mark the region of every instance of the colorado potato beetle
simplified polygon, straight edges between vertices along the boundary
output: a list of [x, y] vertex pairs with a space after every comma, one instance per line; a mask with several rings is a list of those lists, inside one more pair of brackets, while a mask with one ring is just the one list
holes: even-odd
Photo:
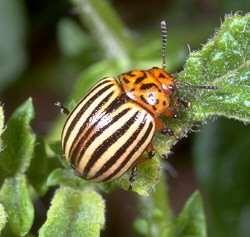
[[[102, 181], [108, 181], [119, 177], [131, 168], [135, 167], [140, 157], [146, 150], [152, 154], [153, 148], [151, 142], [155, 132], [159, 131], [165, 134], [172, 134], [171, 129], [165, 127], [160, 118], [161, 115], [168, 117], [176, 117], [176, 82], [173, 76], [165, 70], [166, 42], [166, 21], [161, 21], [162, 43], [162, 56], [163, 64], [162, 68], [154, 67], [147, 70], [133, 70], [122, 74], [116, 77], [106, 77], [99, 81], [87, 94], [68, 115], [62, 133], [62, 147], [65, 157], [76, 171], [77, 174], [87, 180]], [[132, 169], [132, 176], [130, 181], [133, 181], [133, 176], [135, 169]], [[67, 113], [66, 109], [59, 105]]]

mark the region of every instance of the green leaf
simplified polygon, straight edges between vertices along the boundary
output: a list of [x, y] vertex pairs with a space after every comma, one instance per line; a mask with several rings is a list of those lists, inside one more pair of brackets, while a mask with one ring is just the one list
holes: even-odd
[[1, 91], [14, 80], [18, 79], [17, 78], [24, 69], [26, 67], [27, 61], [25, 36], [26, 34], [26, 14], [24, 6], [25, 1], [7, 0], [9, 1], [0, 1], [0, 55], [0, 91]]
[[40, 138], [36, 140], [36, 143], [32, 160], [29, 168], [27, 174], [28, 179], [30, 183], [40, 195], [42, 195], [46, 193], [48, 189], [47, 182], [47, 178], [50, 173], [55, 169], [61, 166], [59, 160], [54, 156], [49, 154], [47, 144]]
[[153, 191], [150, 196], [146, 197], [144, 196], [140, 196], [139, 215], [134, 224], [135, 229], [137, 233], [141, 236], [149, 237], [172, 237], [174, 228], [172, 212], [169, 204], [169, 200], [167, 194], [167, 186], [165, 180], [165, 175], [162, 174], [162, 176], [158, 184]]
[[48, 177], [47, 182], [47, 186], [53, 186], [60, 185], [65, 186], [74, 187], [77, 189], [82, 189], [85, 185], [86, 187], [86, 181], [83, 179], [77, 176], [76, 175], [73, 170], [74, 169], [66, 169], [58, 168], [51, 172], [51, 173]]
[[187, 61], [183, 72], [179, 75], [178, 79], [196, 85], [215, 85], [219, 89], [210, 91], [204, 90], [199, 90], [193, 98], [190, 94], [188, 99], [192, 102], [192, 106], [188, 111], [190, 117], [194, 120], [200, 121], [212, 116], [213, 115], [225, 116], [229, 118], [234, 118], [246, 122], [250, 122], [250, 13], [244, 16], [236, 15], [228, 16], [215, 35], [208, 43], [203, 46], [202, 50], [192, 53]]
[[[138, 194], [141, 195], [145, 196], [149, 196], [151, 194], [155, 187], [159, 182], [160, 176], [159, 169], [160, 171], [160, 164], [159, 157], [157, 158], [155, 157], [150, 159], [146, 157], [145, 156], [146, 161], [143, 162], [137, 166], [137, 171], [136, 178], [132, 185], [132, 190]], [[118, 186], [124, 188], [122, 189], [128, 190], [130, 185], [129, 179], [130, 173], [130, 169], [129, 171], [119, 178], [118, 179], [111, 182], [111, 187], [114, 186], [114, 187]]]
[[120, 63], [124, 65], [129, 65], [130, 61], [128, 53], [130, 48], [132, 44], [131, 39], [122, 22], [119, 17], [108, 2], [109, 1], [89, 0], [72, 0], [72, 2], [79, 13], [82, 20], [85, 25], [90, 31], [95, 38], [96, 42], [100, 45], [102, 49], [105, 54], [106, 58], [112, 59], [116, 59]]
[[7, 214], [2, 204], [0, 202], [0, 235], [1, 233], [1, 232], [5, 226], [7, 222]]
[[48, 212], [47, 219], [45, 223], [39, 231], [39, 237], [72, 237], [95, 237], [100, 236], [100, 232], [104, 225], [104, 202], [99, 194], [92, 190], [87, 190], [83, 191], [75, 189], [68, 187], [61, 187], [56, 193], [52, 201], [51, 206]]
[[250, 214], [250, 192], [249, 188], [250, 172], [249, 174], [250, 166], [250, 141], [249, 137], [250, 131], [250, 127], [237, 122], [223, 119], [217, 122], [208, 124], [196, 138], [194, 154], [195, 158], [196, 173], [206, 200], [205, 204], [208, 216], [208, 232], [209, 236], [222, 237], [234, 237], [236, 236], [245, 237], [249, 236], [250, 230], [249, 222]]
[[34, 215], [34, 211], [30, 196], [26, 179], [25, 175], [18, 175], [13, 178], [7, 178], [4, 182], [2, 187], [0, 191], [0, 201], [3, 205], [8, 215], [8, 219], [7, 230], [3, 231], [9, 231], [16, 236], [22, 236], [26, 235], [29, 231], [33, 223]]
[[4, 113], [3, 108], [0, 104], [0, 152], [1, 152], [3, 148], [2, 145], [2, 141], [1, 136], [4, 130]]
[[5, 177], [11, 176], [17, 173], [24, 173], [28, 168], [32, 157], [34, 145], [35, 137], [31, 129], [30, 125], [30, 121], [33, 119], [34, 115], [32, 101], [33, 100], [29, 99], [19, 107], [13, 114], [7, 123], [7, 127], [2, 136], [3, 142], [3, 150], [0, 154], [0, 181], [2, 182]]
[[192, 195], [188, 200], [185, 205], [183, 209], [179, 215], [176, 220], [176, 227], [175, 225], [176, 232], [175, 236], [178, 237], [205, 237], [207, 236], [206, 231], [206, 224], [204, 212], [203, 208], [202, 199], [199, 192], [196, 192], [192, 194]]

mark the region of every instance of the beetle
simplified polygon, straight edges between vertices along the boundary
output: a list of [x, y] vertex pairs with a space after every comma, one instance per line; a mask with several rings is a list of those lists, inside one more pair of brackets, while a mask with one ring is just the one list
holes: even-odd
[[162, 68], [154, 67], [147, 70], [133, 70], [114, 77], [108, 77], [104, 78], [94, 85], [83, 99], [78, 103], [74, 109], [70, 112], [60, 104], [57, 104], [68, 116], [62, 131], [62, 147], [65, 157], [71, 164], [78, 175], [87, 180], [102, 181], [109, 181], [119, 177], [130, 169], [132, 170], [130, 178], [131, 183], [135, 180], [136, 166], [145, 150], [151, 155], [154, 153], [152, 139], [157, 130], [166, 135], [173, 135], [173, 131], [165, 126], [159, 116], [176, 117], [176, 110], [179, 105], [178, 99], [176, 95], [177, 85], [174, 76], [166, 71], [166, 38], [167, 34], [166, 21], [161, 21], [162, 43]]

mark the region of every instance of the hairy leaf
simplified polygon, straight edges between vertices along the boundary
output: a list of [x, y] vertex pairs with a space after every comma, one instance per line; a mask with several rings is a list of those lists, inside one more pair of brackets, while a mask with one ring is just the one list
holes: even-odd
[[228, 16], [216, 34], [208, 43], [203, 46], [202, 50], [192, 53], [187, 61], [183, 72], [179, 75], [178, 79], [196, 85], [214, 85], [219, 89], [210, 91], [197, 89], [199, 93], [197, 91], [195, 98], [191, 99], [192, 105], [190, 109], [188, 110], [189, 116], [196, 120], [200, 121], [214, 115], [224, 116], [246, 122], [250, 122], [250, 13], [244, 16], [236, 15]]
[[[140, 195], [147, 196], [154, 190], [156, 184], [158, 184], [160, 176], [159, 169], [160, 171], [160, 163], [159, 159], [155, 157], [151, 159], [150, 159], [146, 157], [144, 158], [149, 160], [147, 160], [139, 165], [138, 165], [137, 169], [135, 182], [132, 183], [132, 190]], [[110, 182], [112, 186], [119, 186], [126, 190], [128, 190], [130, 185], [129, 178], [131, 172], [129, 171], [122, 176], [118, 179], [114, 181]]]
[[39, 237], [51, 237], [49, 236], [58, 237], [73, 237], [77, 236], [82, 237], [96, 237], [100, 236], [100, 232], [103, 227], [104, 223], [104, 202], [99, 194], [92, 190], [88, 190], [82, 191], [68, 187], [61, 187], [56, 193], [52, 201], [51, 206], [48, 212], [47, 219], [45, 223], [41, 228], [39, 232]]
[[34, 145], [35, 137], [31, 129], [30, 125], [30, 121], [33, 119], [34, 115], [32, 101], [33, 100], [29, 99], [21, 105], [13, 114], [7, 123], [7, 127], [2, 136], [3, 142], [3, 150], [0, 154], [0, 181], [2, 182], [5, 177], [13, 175], [17, 173], [24, 173], [29, 166], [32, 157]]
[[59, 185], [73, 187], [80, 189], [87, 185], [86, 184], [85, 180], [75, 175], [73, 170], [58, 168], [51, 172], [51, 173], [48, 177], [47, 182], [47, 186], [54, 186]]
[[176, 230], [175, 236], [178, 237], [205, 237], [207, 236], [206, 231], [206, 222], [201, 197], [198, 191], [192, 194], [192, 195], [188, 200], [179, 216], [177, 217], [176, 222], [175, 230]]
[[[0, 203], [2, 203], [8, 215], [8, 222], [5, 230], [7, 233], [11, 233], [17, 236], [23, 236], [27, 234], [31, 227], [33, 222], [34, 216], [34, 211], [29, 192], [25, 175], [20, 174], [13, 178], [6, 178], [0, 191]], [[5, 234], [4, 236], [9, 236], [9, 234]]]
[[48, 189], [47, 182], [47, 178], [50, 173], [56, 168], [60, 167], [60, 163], [58, 159], [54, 156], [49, 154], [47, 150], [47, 144], [40, 138], [36, 140], [36, 143], [32, 160], [28, 171], [27, 174], [28, 179], [30, 183], [40, 195], [41, 195], [45, 194]]

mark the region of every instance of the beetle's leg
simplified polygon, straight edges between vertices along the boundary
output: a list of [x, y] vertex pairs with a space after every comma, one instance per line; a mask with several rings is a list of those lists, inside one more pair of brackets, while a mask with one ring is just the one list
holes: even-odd
[[130, 190], [131, 191], [133, 187], [132, 187], [135, 180], [136, 180], [137, 172], [137, 166], [136, 165], [132, 167], [129, 179], [130, 184], [128, 190]]
[[160, 131], [165, 128], [165, 125], [160, 118], [156, 118], [155, 120], [156, 124], [156, 130], [159, 131]]
[[178, 114], [176, 110], [177, 109], [172, 108], [168, 108], [170, 109], [165, 110], [163, 114], [164, 115], [169, 118], [169, 117], [172, 118], [178, 118]]
[[168, 136], [174, 136], [174, 133], [172, 129], [170, 128], [164, 128], [161, 130], [161, 134]]
[[169, 128], [166, 127], [162, 121], [158, 118], [156, 120], [156, 130], [160, 131], [160, 133], [164, 134], [162, 135], [171, 136], [175, 136], [173, 130]]
[[190, 103], [190, 102], [182, 98], [178, 98], [178, 102], [177, 100], [178, 103], [186, 108], [189, 108], [191, 104]]
[[61, 104], [60, 102], [55, 102], [54, 105], [59, 108], [60, 108], [61, 113], [63, 113], [67, 115], [70, 113], [68, 109]]
[[153, 158], [154, 154], [155, 156], [155, 151], [154, 147], [152, 143], [150, 143], [146, 149], [146, 150], [148, 153], [148, 155], [150, 159]]
[[[136, 162], [134, 166], [132, 167], [130, 175], [129, 180], [130, 183], [129, 188], [128, 190], [132, 190], [134, 181], [136, 180], [137, 172], [137, 165], [147, 160], [146, 158], [145, 160], [145, 156], [141, 156]], [[151, 143], [147, 146], [146, 150], [148, 153], [149, 158], [152, 158], [155, 154], [155, 150], [152, 143]]]

